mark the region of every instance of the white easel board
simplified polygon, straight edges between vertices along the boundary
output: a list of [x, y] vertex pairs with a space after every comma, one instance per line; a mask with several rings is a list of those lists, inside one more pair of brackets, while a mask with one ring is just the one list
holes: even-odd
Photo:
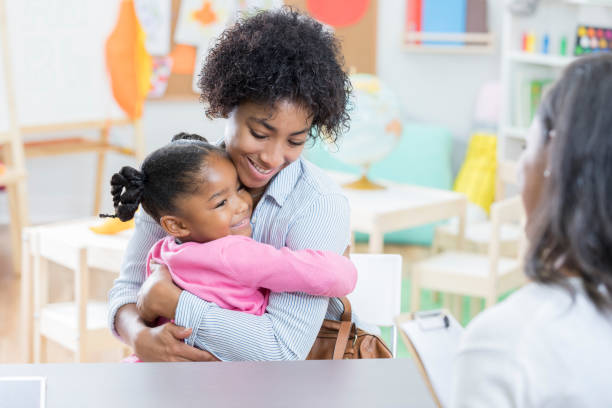
[[[11, 62], [14, 79], [18, 127], [72, 123], [112, 119], [120, 119], [125, 117], [113, 98], [106, 67], [105, 52], [105, 42], [117, 22], [120, 0], [63, 0], [59, 1], [19, 0], [5, 0], [11, 61], [0, 61], [0, 70], [4, 69], [4, 64]], [[0, 132], [8, 130], [7, 97], [2, 77], [0, 74]]]

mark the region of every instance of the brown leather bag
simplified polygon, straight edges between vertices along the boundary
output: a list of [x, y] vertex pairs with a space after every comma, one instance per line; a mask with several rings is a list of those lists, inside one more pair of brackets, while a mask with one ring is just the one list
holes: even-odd
[[351, 306], [349, 300], [345, 298], [340, 298], [345, 308], [340, 321], [330, 320], [324, 320], [319, 333], [306, 360], [351, 359], [392, 358], [392, 353], [381, 338], [357, 328], [351, 319]]

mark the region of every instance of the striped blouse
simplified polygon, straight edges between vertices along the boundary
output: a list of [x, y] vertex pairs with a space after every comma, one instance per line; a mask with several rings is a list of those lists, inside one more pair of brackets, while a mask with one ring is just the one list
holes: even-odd
[[[297, 360], [306, 358], [317, 335], [324, 318], [339, 319], [342, 311], [342, 305], [338, 300], [298, 293], [272, 293], [265, 313], [260, 316], [224, 309], [184, 291], [180, 295], [174, 322], [179, 326], [193, 328], [192, 336], [185, 340], [187, 344], [209, 351], [222, 361], [253, 360]], [[254, 239], [278, 248], [285, 246], [293, 250], [306, 249], [328, 250], [342, 254], [350, 242], [350, 210], [348, 201], [336, 184], [318, 168], [301, 157], [285, 168], [272, 180], [254, 211], [252, 217]], [[148, 251], [157, 241], [165, 236], [163, 229], [143, 210], [136, 217], [136, 227], [134, 235], [129, 243], [119, 276], [109, 294], [109, 321], [111, 329], [117, 335], [114, 325], [116, 312], [123, 305], [136, 302], [137, 293], [145, 279], [145, 264]]]

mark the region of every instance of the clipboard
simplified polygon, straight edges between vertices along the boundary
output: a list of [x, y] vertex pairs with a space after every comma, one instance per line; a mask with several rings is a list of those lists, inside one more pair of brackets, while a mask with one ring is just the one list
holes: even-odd
[[450, 393], [452, 366], [455, 354], [459, 346], [460, 339], [464, 329], [447, 310], [437, 309], [437, 310], [400, 314], [395, 320], [402, 340], [417, 364], [418, 369], [428, 388], [436, 404], [440, 408], [448, 406]]

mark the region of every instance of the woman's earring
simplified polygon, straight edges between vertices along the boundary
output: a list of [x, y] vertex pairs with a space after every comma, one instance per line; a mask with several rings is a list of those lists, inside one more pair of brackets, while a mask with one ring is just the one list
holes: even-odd
[[551, 171], [548, 169], [546, 169], [543, 174], [543, 175], [545, 178], [549, 178], [551, 174]]

